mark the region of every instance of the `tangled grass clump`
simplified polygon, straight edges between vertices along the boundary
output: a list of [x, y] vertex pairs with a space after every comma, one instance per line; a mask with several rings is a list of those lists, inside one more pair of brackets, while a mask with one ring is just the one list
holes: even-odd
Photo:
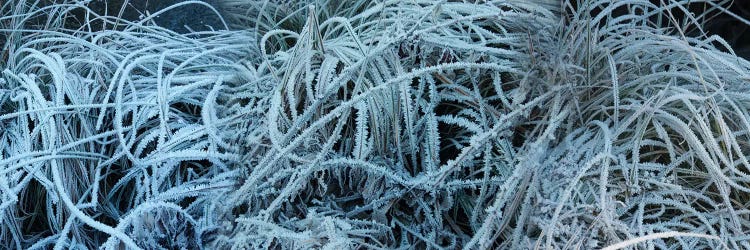
[[[750, 84], [750, 62], [736, 55], [724, 39], [704, 31], [705, 21], [718, 13], [727, 13], [729, 1], [702, 0], [458, 1], [290, 1], [221, 0], [217, 13], [226, 25], [184, 34], [155, 25], [150, 15], [135, 21], [97, 13], [81, 1], [59, 1], [43, 6], [34, 1], [7, 2], [0, 8], [0, 33], [3, 37], [0, 88], [0, 244], [4, 248], [222, 249], [265, 248], [298, 249], [370, 248], [493, 249], [623, 248], [750, 249], [750, 161]], [[207, 5], [198, 1], [186, 1], [178, 6]]]

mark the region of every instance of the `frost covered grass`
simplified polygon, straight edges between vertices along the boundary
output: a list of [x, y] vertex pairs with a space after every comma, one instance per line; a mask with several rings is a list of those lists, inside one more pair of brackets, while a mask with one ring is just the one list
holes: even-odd
[[[625, 248], [750, 249], [750, 144], [750, 62], [735, 55], [728, 42], [701, 29], [714, 14], [726, 12], [729, 1], [611, 1], [607, 0], [553, 1], [276, 1], [222, 0], [220, 11], [227, 25], [185, 35], [154, 25], [149, 15], [136, 22], [97, 14], [80, 1], [61, 1], [43, 6], [32, 1], [12, 1], [2, 4], [0, 24], [2, 39], [0, 94], [0, 244], [4, 248], [213, 248], [308, 248], [555, 249]], [[688, 13], [698, 4], [704, 11]]]

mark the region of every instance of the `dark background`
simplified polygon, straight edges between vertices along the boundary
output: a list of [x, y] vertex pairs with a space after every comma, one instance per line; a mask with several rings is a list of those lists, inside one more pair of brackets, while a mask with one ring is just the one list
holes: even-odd
[[[737, 55], [750, 60], [750, 34], [747, 33], [750, 31], [750, 25], [745, 23], [726, 13], [715, 15], [720, 12], [715, 10], [706, 16], [711, 18], [698, 20], [704, 24], [703, 29], [707, 36], [715, 35], [719, 35], [729, 43]], [[740, 17], [750, 21], [750, 0], [733, 0], [728, 9], [735, 14]], [[695, 16], [699, 16], [712, 6], [703, 2], [690, 3], [688, 8]], [[686, 16], [683, 10], [676, 8], [671, 8], [671, 12], [675, 19], [681, 24], [686, 20]], [[688, 28], [688, 36], [697, 37], [703, 35], [693, 26]], [[671, 2], [668, 0], [650, 0], [651, 3], [657, 6], [663, 6]], [[624, 8], [618, 8], [613, 11], [613, 15], [625, 14], [628, 11]], [[591, 17], [597, 14], [602, 10], [600, 6], [591, 12]], [[583, 0], [571, 1], [574, 9], [579, 9], [576, 3]], [[719, 49], [724, 47], [716, 44], [715, 44]], [[721, 7], [727, 7], [725, 4]]]
[[[707, 32], [719, 35], [731, 44], [736, 54], [745, 58], [746, 59], [750, 59], [750, 32], [750, 25], [746, 24], [727, 14], [722, 14], [709, 22], [706, 28]], [[730, 9], [731, 12], [749, 21], [750, 21], [750, 0], [735, 0]]]
[[[212, 29], [217, 30], [224, 29], [225, 27], [217, 16], [214, 11], [205, 6], [196, 4], [191, 4], [175, 8], [155, 17], [154, 20], [159, 26], [181, 33], [188, 33], [189, 29], [195, 31], [208, 31]], [[185, 0], [93, 0], [88, 5], [91, 10], [101, 15], [117, 16], [122, 8], [122, 13], [121, 17], [130, 21], [139, 21], [141, 16], [147, 16], [147, 13], [153, 14], [158, 11]], [[204, 0], [206, 3], [210, 4], [220, 12], [220, 7], [216, 0]], [[79, 16], [83, 13], [73, 13]]]

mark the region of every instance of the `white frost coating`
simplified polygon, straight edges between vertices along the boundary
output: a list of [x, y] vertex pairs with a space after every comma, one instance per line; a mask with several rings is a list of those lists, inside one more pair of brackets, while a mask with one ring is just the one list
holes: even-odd
[[[750, 195], [750, 87], [750, 62], [734, 55], [734, 49], [722, 37], [700, 35], [703, 19], [727, 12], [729, 0], [673, 1], [622, 0], [451, 1], [439, 0], [334, 1], [226, 0], [218, 7], [229, 26], [239, 28], [181, 34], [153, 25], [153, 16], [205, 3], [187, 0], [136, 22], [88, 13], [84, 1], [63, 0], [51, 5], [31, 6], [32, 1], [17, 1], [0, 5], [0, 36], [6, 38], [0, 57], [0, 248], [19, 249], [113, 248], [222, 249], [242, 248], [321, 249], [359, 248], [376, 249], [424, 248], [447, 249], [617, 249], [638, 246], [665, 248], [749, 249], [747, 199]], [[683, 15], [695, 4], [706, 4], [705, 12]]]

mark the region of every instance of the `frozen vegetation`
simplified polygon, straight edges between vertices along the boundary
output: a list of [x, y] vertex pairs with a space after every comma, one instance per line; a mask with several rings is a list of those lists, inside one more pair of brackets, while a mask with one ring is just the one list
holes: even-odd
[[[309, 1], [249, 0], [186, 1], [130, 18], [110, 7], [94, 9], [101, 1], [48, 0], [0, 1], [0, 248], [6, 249], [268, 249], [601, 249], [750, 249], [750, 62], [736, 54], [728, 41], [704, 28], [716, 15], [730, 15], [742, 26], [750, 23], [729, 10], [730, 0], [510, 0], [466, 1], [400, 0]], [[205, 9], [192, 19], [211, 18], [210, 26], [170, 28], [158, 19], [185, 6]]]

